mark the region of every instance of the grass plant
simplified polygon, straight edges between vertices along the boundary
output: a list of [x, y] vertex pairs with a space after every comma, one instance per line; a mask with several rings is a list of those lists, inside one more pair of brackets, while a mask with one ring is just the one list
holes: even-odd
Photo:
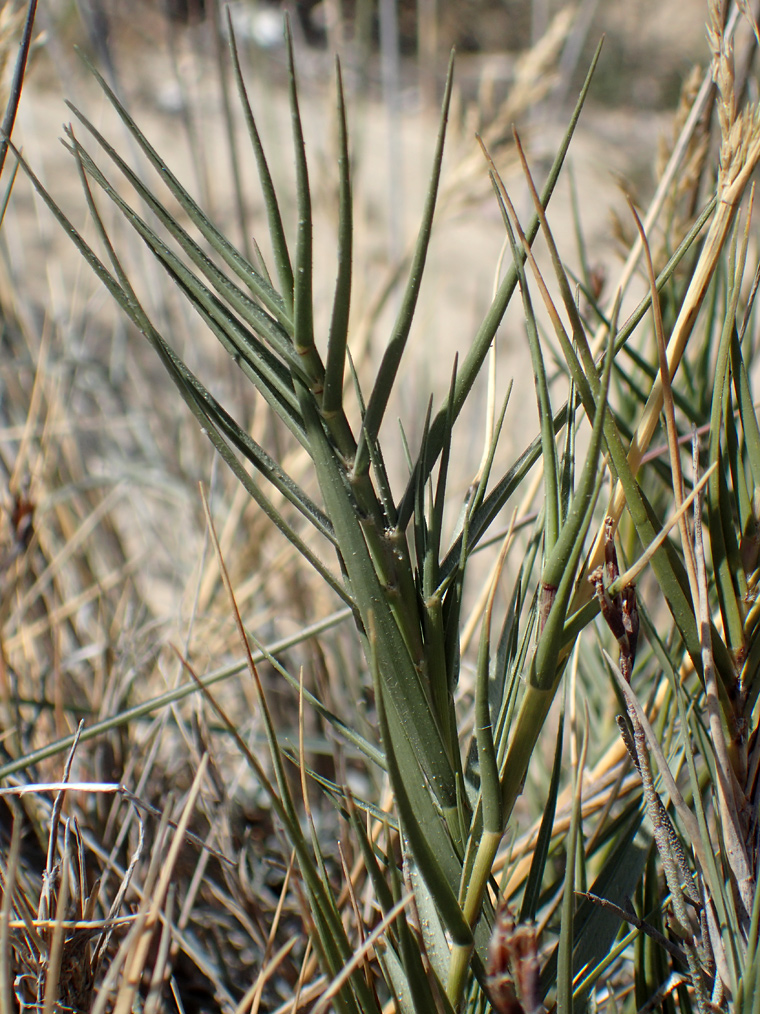
[[[433, 236], [456, 66], [450, 61], [427, 192], [392, 323], [377, 362], [352, 357], [355, 228], [347, 102], [336, 64], [337, 267], [328, 325], [322, 330], [314, 280], [319, 248], [292, 38], [286, 34], [294, 199], [270, 167], [230, 23], [230, 67], [259, 177], [268, 241], [241, 251], [198, 204], [97, 69], [90, 68], [144, 163], [139, 171], [80, 108], [65, 137], [91, 219], [87, 230], [76, 225], [6, 136], [18, 164], [93, 272], [149, 344], [207, 440], [270, 526], [294, 553], [274, 577], [303, 608], [303, 628], [275, 644], [258, 630], [234, 540], [202, 494], [210, 548], [205, 588], [220, 580], [240, 657], [220, 666], [215, 644], [202, 671], [188, 648], [176, 650], [173, 686], [145, 695], [134, 688], [153, 662], [114, 649], [128, 624], [129, 600], [129, 552], [113, 537], [108, 560], [88, 557], [88, 532], [106, 514], [109, 499], [85, 488], [74, 454], [47, 481], [74, 492], [38, 530], [22, 464], [38, 447], [37, 422], [62, 399], [40, 369], [52, 338], [30, 351], [39, 371], [14, 399], [28, 409], [10, 485], [14, 544], [4, 558], [3, 779], [7, 836], [0, 861], [0, 1002], [3, 1014], [30, 1004], [42, 1010], [285, 1010], [358, 1013], [571, 1010], [609, 1005], [628, 1010], [755, 1012], [760, 1006], [758, 975], [758, 607], [760, 431], [752, 394], [757, 331], [753, 309], [760, 273], [753, 233], [751, 178], [760, 158], [760, 111], [736, 69], [733, 52], [760, 42], [749, 7], [708, 2], [710, 68], [680, 117], [680, 133], [647, 214], [630, 205], [631, 245], [622, 274], [604, 303], [578, 223], [580, 271], [572, 271], [551, 226], [553, 200], [594, 76], [598, 49], [545, 179], [540, 186], [517, 131], [507, 155], [484, 130], [480, 158], [504, 224], [506, 262], [491, 303], [439, 402], [430, 397], [417, 445], [388, 425]], [[511, 389], [490, 398], [480, 463], [461, 496], [460, 421], [484, 374], [510, 301], [520, 300], [538, 404], [539, 431], [505, 469], [499, 464]], [[184, 351], [132, 272], [127, 230], [141, 239], [171, 289], [226, 351], [266, 419], [238, 418], [201, 357]], [[97, 680], [81, 726], [55, 662], [61, 657], [80, 659], [76, 681]], [[532, 212], [522, 221], [499, 165], [517, 158]], [[9, 336], [31, 340], [20, 302], [4, 310]], [[275, 861], [265, 864], [252, 845], [258, 823]], [[628, 292], [637, 271], [646, 288], [637, 306]], [[93, 626], [106, 646], [92, 662]], [[33, 691], [33, 663], [46, 691]], [[101, 612], [84, 624], [91, 599]]]

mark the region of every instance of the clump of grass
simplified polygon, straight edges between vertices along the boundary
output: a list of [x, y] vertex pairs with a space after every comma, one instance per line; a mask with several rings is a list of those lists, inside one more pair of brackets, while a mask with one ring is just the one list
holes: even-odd
[[[760, 656], [755, 645], [760, 431], [750, 389], [755, 337], [753, 303], [750, 178], [760, 156], [758, 108], [739, 97], [730, 44], [743, 19], [712, 2], [708, 14], [713, 68], [695, 99], [648, 215], [630, 209], [636, 238], [609, 306], [601, 305], [579, 229], [581, 279], [567, 269], [550, 224], [552, 197], [593, 77], [593, 64], [544, 186], [539, 189], [518, 136], [514, 137], [534, 215], [523, 225], [486, 140], [480, 143], [512, 259], [439, 407], [429, 404], [418, 448], [402, 439], [407, 481], [395, 491], [386, 462], [395, 451], [384, 423], [414, 319], [439, 194], [453, 73], [450, 65], [428, 192], [397, 315], [371, 381], [350, 357], [354, 228], [347, 111], [337, 68], [338, 180], [337, 273], [327, 334], [316, 334], [312, 197], [291, 40], [287, 37], [296, 210], [292, 233], [263, 146], [233, 39], [232, 64], [264, 198], [271, 255], [247, 257], [205, 215], [99, 74], [104, 93], [181, 213], [137, 174], [81, 110], [71, 108], [92, 142], [66, 131], [102, 254], [71, 223], [17, 152], [19, 163], [95, 273], [154, 350], [205, 435], [257, 507], [323, 582], [333, 612], [280, 645], [265, 644], [240, 608], [226, 548], [203, 498], [211, 543], [247, 671], [255, 724], [239, 719], [240, 700], [221, 685], [241, 664], [200, 675], [181, 652], [182, 681], [164, 694], [88, 725], [81, 743], [159, 712], [148, 743], [159, 745], [172, 704], [198, 691], [194, 723], [172, 714], [186, 750], [177, 782], [185, 797], [174, 822], [165, 803], [146, 866], [138, 866], [142, 836], [128, 817], [103, 860], [112, 900], [86, 883], [85, 840], [71, 816], [61, 845], [57, 812], [37, 815], [40, 839], [49, 825], [44, 891], [14, 890], [22, 818], [13, 821], [0, 930], [8, 941], [14, 910], [25, 926], [1, 984], [7, 1004], [12, 978], [36, 975], [35, 1004], [132, 1010], [140, 994], [151, 1011], [164, 1003], [163, 984], [182, 952], [204, 975], [204, 1005], [226, 1010], [260, 1009], [287, 983], [287, 1008], [379, 1013], [390, 1000], [401, 1011], [521, 1010], [610, 1002], [638, 1009], [754, 1010], [757, 1003], [757, 694]], [[236, 419], [175, 350], [141, 299], [97, 203], [97, 191], [123, 216], [310, 465], [302, 479]], [[510, 402], [493, 405], [475, 478], [461, 498], [451, 483], [461, 415], [486, 364], [498, 328], [513, 297], [521, 299], [539, 412], [540, 433], [500, 476], [494, 465]], [[267, 912], [245, 866], [251, 821], [234, 822], [229, 773], [255, 779], [285, 860]], [[196, 903], [257, 947], [255, 974], [242, 956], [233, 971], [185, 932]], [[708, 148], [693, 133], [708, 108], [714, 108], [720, 153], [714, 172], [679, 169], [690, 144], [705, 168]], [[31, 753], [15, 740], [0, 777], [22, 777], [63, 750], [66, 737]], [[474, 554], [491, 551], [490, 576], [471, 621], [464, 611]], [[109, 789], [145, 813], [154, 756], [129, 794], [126, 774]], [[309, 688], [285, 652], [311, 638], [318, 680]], [[104, 965], [89, 956], [84, 925], [97, 909], [110, 950]], [[290, 688], [296, 715], [285, 729], [269, 677]], [[170, 883], [178, 862], [191, 849], [193, 872], [181, 900]], [[649, 292], [623, 319], [628, 285], [639, 268]], [[537, 824], [519, 838], [518, 800], [530, 795]], [[131, 926], [119, 937], [114, 919], [126, 891], [132, 885]], [[116, 169], [148, 211], [139, 212], [111, 179]], [[492, 534], [505, 506], [518, 502], [505, 536]], [[694, 211], [667, 220], [661, 208], [682, 206], [685, 187]], [[532, 251], [539, 231], [547, 248], [550, 277]], [[276, 935], [295, 918], [310, 942]], [[65, 986], [74, 955], [87, 988]], [[55, 902], [56, 917], [41, 934], [31, 913], [47, 917]], [[649, 248], [658, 228], [664, 263]]]

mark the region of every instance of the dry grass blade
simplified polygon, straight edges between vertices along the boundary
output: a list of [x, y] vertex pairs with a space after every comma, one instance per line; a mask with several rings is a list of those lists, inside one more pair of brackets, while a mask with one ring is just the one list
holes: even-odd
[[682, 509], [684, 500], [684, 485], [680, 457], [680, 451], [671, 383], [667, 359], [667, 353], [659, 295], [657, 289], [655, 272], [651, 252], [645, 231], [634, 205], [629, 196], [628, 202], [638, 230], [645, 256], [651, 295], [655, 334], [659, 366], [659, 374], [662, 385], [666, 428], [675, 500], [677, 510], [679, 531], [693, 599], [696, 600], [697, 583], [694, 554], [686, 518]]
[[[667, 375], [672, 380], [684, 354], [706, 295], [719, 264], [737, 209], [760, 158], [760, 111], [753, 106], [739, 112], [733, 107], [733, 77], [727, 33], [721, 27], [717, 3], [711, 2], [712, 19], [710, 31], [714, 49], [713, 73], [721, 94], [719, 108], [721, 127], [721, 168], [718, 185], [716, 210], [673, 327], [668, 344]], [[631, 442], [628, 458], [631, 471], [636, 474], [657, 426], [664, 396], [662, 380], [659, 376], [654, 383]], [[622, 486], [618, 483], [611, 499], [608, 514], [617, 523], [626, 504]], [[601, 539], [599, 539], [591, 566], [596, 566], [601, 559]]]
[[261, 968], [255, 980], [243, 996], [235, 1010], [235, 1014], [258, 1014], [260, 1007], [262, 994], [267, 983], [274, 975], [297, 943], [297, 937], [291, 937], [286, 943], [281, 946], [275, 954], [268, 958]]
[[141, 939], [152, 901], [152, 894], [159, 876], [159, 866], [169, 818], [167, 805], [157, 831], [156, 840], [157, 846], [151, 851], [149, 867], [143, 882], [141, 902], [132, 927], [110, 962], [100, 985], [100, 989], [92, 1010], [92, 1014], [104, 1014], [114, 1002], [114, 993], [117, 1001], [119, 996], [123, 991], [126, 995], [126, 1002], [134, 1002], [135, 991], [126, 981], [123, 975], [124, 966], [131, 958]]
[[314, 1014], [325, 1014], [329, 1009], [330, 1003], [355, 970], [363, 964], [369, 954], [386, 931], [413, 900], [413, 894], [406, 894], [395, 904], [367, 937], [340, 974], [328, 986], [313, 1009]]
[[283, 909], [290, 886], [291, 875], [295, 861], [295, 853], [292, 852], [273, 917], [260, 970], [255, 980], [240, 1001], [234, 1014], [246, 1014], [249, 1010], [251, 1014], [258, 1014], [263, 992], [267, 982], [275, 973], [297, 942], [296, 938], [292, 937], [272, 956], [272, 950]]
[[174, 874], [174, 870], [195, 805], [199, 795], [208, 765], [208, 758], [204, 755], [193, 780], [165, 861], [162, 865], [154, 887], [145, 896], [141, 906], [138, 924], [130, 935], [130, 944], [124, 955], [124, 979], [117, 995], [114, 1007], [114, 1014], [127, 1014], [131, 1011], [145, 970], [154, 936], [161, 918], [161, 911]]
[[13, 803], [10, 808], [13, 819], [11, 841], [6, 862], [1, 864], [3, 896], [0, 918], [0, 1011], [4, 1014], [10, 1014], [14, 1011], [11, 992], [12, 978], [11, 971], [10, 922], [18, 876], [21, 847], [21, 817], [20, 808]]
[[165, 907], [154, 964], [150, 975], [148, 991], [143, 1010], [145, 1014], [157, 1014], [161, 1002], [164, 983], [167, 976], [169, 955], [172, 937], [172, 927], [176, 889], [176, 885], [172, 884], [169, 888], [166, 899]]
[[104, 957], [107, 952], [114, 930], [117, 924], [117, 917], [122, 908], [127, 892], [131, 884], [139, 862], [143, 855], [146, 835], [144, 823], [138, 810], [137, 815], [139, 832], [136, 846], [125, 871], [106, 918], [106, 927], [96, 947], [93, 957], [93, 968], [99, 970]]
[[676, 525], [680, 525], [685, 514], [700, 495], [718, 465], [714, 463], [704, 473], [688, 496], [683, 499], [678, 508], [666, 521], [658, 535], [639, 558], [616, 579], [613, 588], [620, 588], [632, 583], [645, 569], [658, 549], [665, 540], [670, 532]]
[[70, 882], [70, 856], [64, 850], [57, 887], [56, 911], [48, 942], [48, 949], [44, 966], [44, 976], [41, 975], [38, 985], [38, 996], [41, 992], [40, 985], [45, 989], [42, 995], [42, 1014], [52, 1014], [58, 1002], [59, 994], [69, 992], [61, 989], [62, 964], [65, 929], [64, 922], [69, 902]]

